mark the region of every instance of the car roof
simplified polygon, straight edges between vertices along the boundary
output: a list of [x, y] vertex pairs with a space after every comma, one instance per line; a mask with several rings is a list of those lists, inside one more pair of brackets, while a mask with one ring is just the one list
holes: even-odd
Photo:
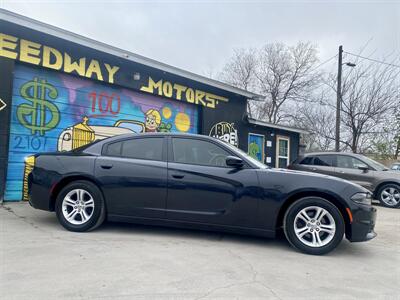
[[117, 142], [121, 140], [132, 138], [143, 137], [163, 137], [167, 136], [178, 137], [191, 137], [199, 139], [216, 141], [221, 143], [225, 142], [217, 138], [199, 134], [182, 133], [158, 132], [150, 132], [148, 133], [128, 133], [110, 137], [103, 139], [93, 143], [83, 150], [85, 153], [94, 154], [100, 154], [102, 150], [103, 145], [112, 142]]
[[313, 156], [322, 155], [345, 155], [360, 158], [358, 157], [363, 157], [363, 155], [354, 153], [346, 152], [309, 152], [311, 153], [306, 153], [300, 156], [303, 157]]
[[187, 133], [181, 133], [161, 132], [148, 132], [146, 133], [128, 133], [115, 136], [105, 139], [103, 140], [112, 141], [110, 140], [115, 140], [124, 139], [132, 137], [146, 137], [163, 136], [167, 136], [188, 137], [192, 137], [210, 139], [215, 139], [214, 137], [206, 136], [206, 135]]

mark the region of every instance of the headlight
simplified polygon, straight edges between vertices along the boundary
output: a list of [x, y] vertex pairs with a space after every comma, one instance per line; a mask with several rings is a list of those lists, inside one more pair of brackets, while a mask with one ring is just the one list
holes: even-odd
[[63, 140], [67, 141], [71, 140], [71, 134], [69, 133], [65, 133], [63, 137]]
[[371, 194], [369, 193], [364, 193], [360, 192], [355, 194], [351, 197], [351, 200], [357, 203], [367, 205], [371, 205]]

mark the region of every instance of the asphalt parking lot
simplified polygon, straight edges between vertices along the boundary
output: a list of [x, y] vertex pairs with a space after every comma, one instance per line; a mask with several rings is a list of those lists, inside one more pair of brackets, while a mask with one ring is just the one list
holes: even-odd
[[125, 224], [107, 223], [92, 233], [74, 233], [66, 231], [58, 224], [55, 214], [32, 209], [27, 203], [7, 203], [0, 207], [1, 245], [0, 295], [2, 299], [180, 299], [262, 299], [398, 299], [400, 294], [400, 210], [378, 207], [377, 238], [369, 242], [354, 244], [343, 241], [337, 250], [330, 254], [320, 257], [306, 255], [296, 252], [282, 239], [276, 240], [224, 234]]

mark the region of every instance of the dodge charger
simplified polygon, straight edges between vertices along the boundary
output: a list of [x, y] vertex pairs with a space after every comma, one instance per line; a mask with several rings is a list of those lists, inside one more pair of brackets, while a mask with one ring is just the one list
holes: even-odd
[[319, 255], [327, 253], [337, 247], [344, 236], [351, 242], [368, 241], [376, 236], [374, 229], [377, 210], [371, 206], [371, 193], [359, 185], [335, 177], [299, 171], [270, 168], [228, 143], [214, 138], [198, 135], [163, 133], [142, 134], [126, 134], [101, 140], [71, 151], [36, 154], [34, 158], [34, 166], [28, 177], [29, 202], [36, 209], [55, 211], [60, 224], [68, 230], [79, 232], [93, 230], [106, 220], [113, 221], [217, 231], [273, 237], [282, 229], [290, 245], [304, 253]]

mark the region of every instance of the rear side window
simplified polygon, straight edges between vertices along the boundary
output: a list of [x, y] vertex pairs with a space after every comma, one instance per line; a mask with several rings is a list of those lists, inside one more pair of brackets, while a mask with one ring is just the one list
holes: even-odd
[[300, 164], [305, 165], [312, 165], [313, 157], [309, 156], [310, 157], [306, 157], [300, 161]]
[[156, 160], [162, 161], [163, 142], [163, 138], [143, 138], [137, 139], [127, 140], [122, 143], [122, 148], [121, 155], [122, 157], [139, 159]]
[[121, 157], [138, 159], [155, 160], [160, 161], [162, 160], [163, 146], [163, 138], [140, 138], [136, 139], [126, 140], [125, 141], [113, 143], [108, 145], [105, 152], [105, 155], [110, 156], [116, 156]]
[[121, 154], [122, 142], [117, 142], [115, 143], [109, 144], [107, 147], [106, 152], [105, 154], [109, 156], [120, 156]]
[[314, 158], [313, 165], [320, 166], [333, 166], [333, 157], [330, 155], [322, 155], [318, 156], [315, 156]]

